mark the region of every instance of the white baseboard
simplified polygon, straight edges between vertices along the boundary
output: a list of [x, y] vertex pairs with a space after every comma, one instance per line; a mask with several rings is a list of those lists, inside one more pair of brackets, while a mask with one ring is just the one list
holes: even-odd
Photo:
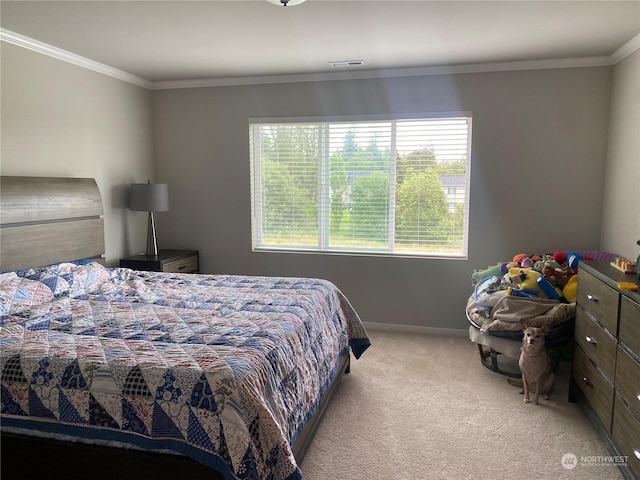
[[369, 330], [373, 330], [394, 331], [398, 332], [445, 336], [468, 337], [469, 333], [468, 329], [453, 329], [407, 325], [388, 324], [384, 323], [363, 322], [366, 329]]

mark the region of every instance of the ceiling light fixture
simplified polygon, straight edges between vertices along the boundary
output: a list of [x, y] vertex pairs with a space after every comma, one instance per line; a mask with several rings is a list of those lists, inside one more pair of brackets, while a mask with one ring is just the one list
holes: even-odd
[[277, 5], [287, 6], [289, 5], [294, 6], [302, 3], [306, 0], [265, 0], [272, 4]]

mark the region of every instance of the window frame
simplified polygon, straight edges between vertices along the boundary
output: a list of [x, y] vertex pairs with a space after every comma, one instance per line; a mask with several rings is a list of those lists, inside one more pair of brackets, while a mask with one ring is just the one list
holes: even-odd
[[[472, 162], [472, 143], [473, 117], [470, 111], [435, 112], [403, 114], [356, 115], [299, 117], [249, 117], [249, 129], [252, 251], [259, 252], [365, 256], [404, 257], [428, 259], [468, 259], [470, 194], [470, 185]], [[320, 128], [319, 155], [318, 183], [320, 188], [330, 189], [330, 182], [326, 181], [330, 167], [329, 138], [328, 131], [332, 123], [342, 123], [391, 122], [392, 130], [390, 151], [394, 152], [396, 148], [396, 127], [398, 121], [425, 120], [447, 120], [464, 118], [467, 122], [467, 135], [465, 175], [465, 196], [462, 225], [462, 249], [460, 253], [430, 252], [410, 252], [394, 249], [396, 231], [395, 223], [395, 201], [396, 179], [396, 155], [390, 155], [389, 202], [389, 224], [388, 232], [390, 248], [370, 248], [329, 246], [330, 216], [330, 208], [322, 208], [320, 203], [330, 203], [330, 195], [325, 191], [318, 199], [318, 241], [316, 246], [288, 244], [266, 244], [262, 243], [262, 208], [258, 208], [255, 198], [262, 198], [262, 161], [261, 142], [254, 139], [255, 128], [267, 125], [290, 125], [319, 124]]]

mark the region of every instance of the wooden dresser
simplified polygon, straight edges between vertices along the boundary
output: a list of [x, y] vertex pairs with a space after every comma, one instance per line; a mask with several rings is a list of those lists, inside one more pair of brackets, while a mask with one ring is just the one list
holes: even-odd
[[605, 262], [588, 262], [582, 261], [579, 269], [574, 351], [570, 400], [584, 399], [599, 432], [614, 455], [627, 456], [627, 463], [620, 468], [626, 479], [640, 479], [640, 291], [631, 291], [618, 288], [617, 282], [622, 281], [640, 284], [637, 276], [620, 272]]

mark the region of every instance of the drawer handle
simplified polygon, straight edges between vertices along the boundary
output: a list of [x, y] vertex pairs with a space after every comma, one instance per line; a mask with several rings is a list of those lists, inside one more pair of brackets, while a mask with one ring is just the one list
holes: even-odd
[[635, 449], [633, 450], [634, 454], [639, 461], [640, 459], [640, 451], [639, 449]]
[[587, 294], [586, 296], [588, 300], [596, 302], [599, 301], [597, 297], [596, 296], [591, 294]]
[[598, 342], [593, 338], [589, 336], [585, 336], [585, 338], [586, 342], [593, 345], [597, 345]]
[[594, 385], [587, 377], [583, 377], [583, 379], [584, 383], [588, 386], [593, 387]]
[[186, 268], [186, 265], [182, 265], [178, 267], [178, 270], [182, 270]]

